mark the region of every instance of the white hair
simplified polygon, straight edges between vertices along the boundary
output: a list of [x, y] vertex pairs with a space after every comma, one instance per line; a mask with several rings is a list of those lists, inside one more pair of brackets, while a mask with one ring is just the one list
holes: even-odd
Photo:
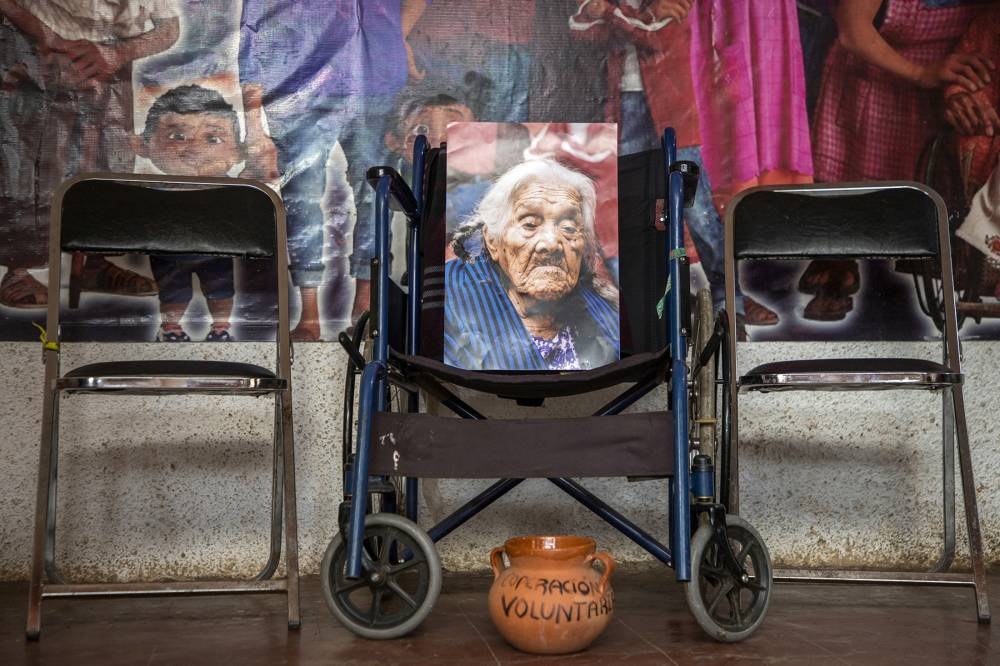
[[506, 225], [513, 218], [517, 192], [525, 185], [535, 182], [565, 187], [578, 193], [581, 201], [581, 218], [584, 243], [583, 282], [590, 282], [597, 292], [617, 304], [617, 288], [600, 277], [598, 266], [601, 259], [595, 231], [596, 189], [591, 178], [550, 159], [531, 159], [515, 165], [500, 176], [488, 190], [469, 219], [456, 230], [453, 239], [453, 246], [457, 254], [464, 259], [467, 255], [464, 246], [466, 239], [477, 230], [495, 240], [499, 238]]
[[565, 187], [576, 191], [581, 199], [583, 233], [586, 241], [585, 252], [588, 256], [596, 252], [596, 238], [594, 230], [596, 203], [596, 192], [592, 179], [551, 159], [534, 159], [517, 164], [498, 178], [480, 202], [473, 216], [482, 222], [484, 231], [496, 240], [513, 215], [517, 192], [525, 185], [535, 182]]

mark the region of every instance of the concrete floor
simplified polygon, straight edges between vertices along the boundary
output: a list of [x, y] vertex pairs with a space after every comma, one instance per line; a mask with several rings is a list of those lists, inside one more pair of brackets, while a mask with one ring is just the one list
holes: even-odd
[[[356, 637], [336, 623], [325, 607], [316, 577], [306, 577], [302, 585], [302, 629], [286, 630], [283, 596], [273, 595], [71, 600], [47, 600], [43, 608], [42, 637], [36, 644], [23, 639], [26, 584], [0, 583], [0, 665], [59, 664], [114, 666], [120, 664], [246, 665], [259, 664], [490, 664], [555, 663], [586, 664], [781, 664], [976, 665], [1000, 664], [1000, 617], [994, 625], [977, 625], [971, 588], [889, 587], [838, 585], [777, 585], [766, 622], [755, 636], [741, 644], [719, 644], [707, 638], [688, 612], [682, 590], [666, 572], [616, 575], [613, 581], [616, 594], [615, 615], [607, 630], [587, 651], [560, 657], [534, 657], [508, 647], [491, 623], [485, 602], [491, 579], [472, 575], [446, 576], [441, 597], [428, 619], [410, 637], [377, 643]], [[1000, 601], [1000, 571], [992, 571], [990, 581], [995, 615]]]

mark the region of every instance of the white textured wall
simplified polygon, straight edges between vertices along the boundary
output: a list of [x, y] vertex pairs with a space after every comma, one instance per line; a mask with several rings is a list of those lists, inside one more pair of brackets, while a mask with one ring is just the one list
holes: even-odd
[[[106, 578], [197, 576], [250, 573], [260, 567], [266, 547], [270, 411], [262, 398], [174, 398], [167, 402], [134, 397], [73, 396], [62, 404], [58, 557], [66, 574]], [[935, 560], [940, 517], [939, 423], [922, 417], [939, 413], [940, 398], [928, 393], [883, 392], [856, 394], [776, 394], [745, 397], [742, 403], [743, 513], [762, 532], [776, 560], [789, 564], [841, 563], [923, 565]], [[336, 530], [336, 510], [340, 497], [340, 443], [343, 354], [336, 344], [298, 345], [294, 381], [301, 561], [304, 572], [316, 572], [325, 546]], [[42, 372], [39, 344], [1, 343], [0, 356], [5, 378], [0, 405], [0, 454], [4, 463], [0, 517], [0, 580], [24, 579], [28, 576], [40, 424]], [[439, 544], [447, 569], [485, 569], [489, 549], [515, 533], [590, 533], [620, 560], [641, 563], [652, 559], [544, 480], [530, 480]], [[965, 343], [966, 397], [987, 559], [1000, 561], [1000, 455], [998, 437], [1000, 344], [983, 342]], [[583, 483], [655, 534], [665, 536], [665, 484], [597, 478]], [[425, 527], [489, 483], [485, 481], [445, 481], [425, 483]], [[759, 343], [745, 347], [747, 366], [779, 354], [792, 359], [832, 347], [800, 344]], [[169, 345], [123, 345], [134, 356], [175, 352]], [[102, 345], [85, 345], [79, 354], [65, 359], [67, 366], [92, 360]], [[271, 345], [238, 345], [248, 361], [272, 351]], [[566, 399], [544, 409], [552, 415], [578, 405]], [[211, 354], [217, 346], [184, 345], [193, 354]], [[833, 349], [844, 356], [869, 351], [847, 345]], [[579, 407], [597, 407], [605, 396], [589, 396]], [[497, 402], [486, 410], [493, 414], [506, 408]], [[651, 404], [663, 395], [647, 397], [639, 406]], [[904, 350], [911, 345], [881, 345], [885, 348]], [[931, 346], [915, 345], [932, 358]]]

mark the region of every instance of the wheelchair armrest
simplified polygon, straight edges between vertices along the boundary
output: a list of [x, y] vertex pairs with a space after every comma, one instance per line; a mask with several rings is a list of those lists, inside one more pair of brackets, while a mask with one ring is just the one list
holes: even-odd
[[401, 211], [411, 219], [417, 219], [419, 214], [416, 198], [408, 184], [396, 170], [388, 166], [375, 166], [368, 169], [366, 173], [366, 179], [373, 188], [377, 187], [379, 180], [384, 176], [391, 177], [390, 192], [391, 198], [390, 205], [393, 210]]

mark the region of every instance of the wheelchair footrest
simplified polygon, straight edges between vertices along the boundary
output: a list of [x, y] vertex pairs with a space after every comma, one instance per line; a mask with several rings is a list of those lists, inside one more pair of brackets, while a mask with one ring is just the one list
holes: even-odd
[[556, 419], [476, 420], [401, 413], [380, 412], [375, 415], [372, 431], [370, 473], [439, 478], [518, 478], [632, 476], [668, 476], [673, 474], [672, 413], [652, 412], [611, 416]]

